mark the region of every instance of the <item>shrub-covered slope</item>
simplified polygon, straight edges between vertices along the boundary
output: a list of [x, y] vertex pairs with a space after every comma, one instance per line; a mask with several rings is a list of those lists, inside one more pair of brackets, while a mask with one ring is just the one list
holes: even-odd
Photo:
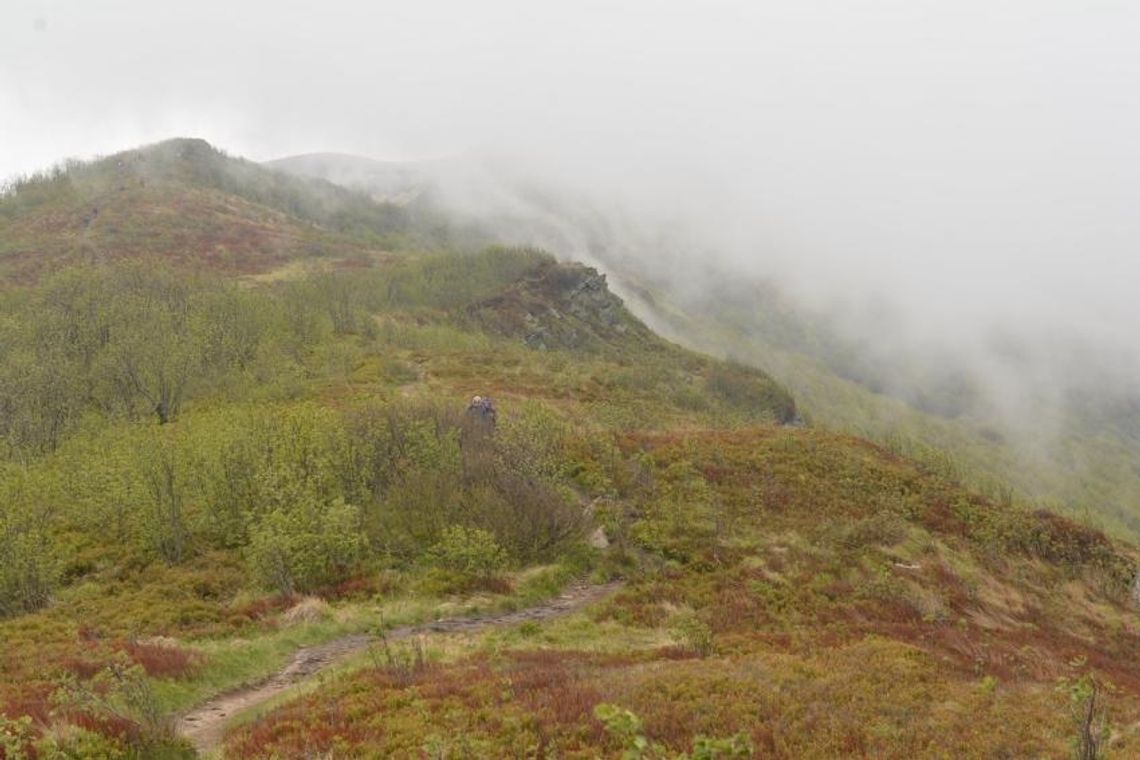
[[[353, 156], [319, 154], [282, 159], [267, 165], [301, 176], [323, 178], [385, 198], [415, 198], [421, 206], [450, 196], [432, 192], [437, 185], [463, 197], [510, 199], [475, 203], [487, 217], [475, 220], [511, 240], [542, 241], [558, 250], [586, 250], [612, 274], [638, 316], [687, 346], [764, 368], [795, 393], [804, 415], [817, 424], [850, 432], [958, 471], [979, 489], [1032, 503], [1046, 501], [1055, 509], [1135, 541], [1140, 535], [1140, 473], [1134, 465], [1140, 454], [1140, 407], [1133, 381], [1121, 373], [1111, 347], [1094, 350], [1061, 337], [1028, 343], [996, 324], [984, 362], [935, 345], [910, 346], [885, 313], [878, 329], [844, 326], [843, 308], [812, 308], [785, 293], [776, 283], [706, 266], [676, 251], [684, 239], [665, 230], [659, 239], [633, 234], [620, 215], [552, 187], [514, 186], [500, 176], [442, 162], [391, 164]], [[459, 202], [457, 214], [465, 214], [472, 204]]]
[[372, 201], [368, 197], [320, 180], [301, 179], [270, 170], [255, 163], [229, 157], [201, 140], [176, 139], [86, 163], [69, 162], [45, 173], [14, 182], [0, 198], [0, 272], [8, 281], [27, 282], [64, 264], [147, 255], [234, 273], [266, 272], [291, 259], [363, 258], [374, 252], [396, 247], [434, 247], [448, 240], [447, 226], [426, 212]]
[[[1072, 720], [1095, 686], [1109, 746], [1134, 753], [1140, 707], [1134, 549], [1067, 520], [974, 495], [949, 477], [855, 438], [799, 427], [789, 393], [757, 370], [703, 356], [661, 339], [630, 314], [594, 270], [524, 249], [451, 250], [439, 237], [424, 251], [422, 219], [387, 236], [392, 211], [321, 184], [282, 179], [195, 142], [175, 141], [136, 154], [160, 165], [132, 192], [99, 185], [135, 152], [19, 185], [0, 202], [10, 279], [0, 299], [0, 757], [184, 757], [192, 752], [174, 733], [172, 717], [212, 695], [268, 677], [301, 645], [479, 609], [522, 606], [555, 593], [571, 580], [625, 579], [624, 589], [584, 614], [468, 635], [434, 636], [406, 648], [380, 646], [295, 701], [229, 734], [227, 757], [513, 756], [729, 756], [752, 749], [758, 756], [1061, 756], [1080, 731]], [[99, 186], [139, 234], [168, 241], [170, 249], [104, 235], [99, 256], [77, 255], [72, 216]], [[263, 221], [248, 261], [222, 268], [201, 246], [234, 219]], [[494, 427], [465, 411], [467, 398], [492, 395], [499, 413]], [[330, 243], [320, 255], [268, 244], [291, 233]], [[173, 236], [193, 198], [210, 198], [188, 238]], [[319, 209], [331, 198], [368, 223], [346, 224]]]
[[1023, 399], [1033, 418], [1011, 423], [970, 380], [929, 371], [924, 375], [901, 359], [890, 365], [865, 356], [826, 319], [806, 316], [771, 288], [755, 283], [719, 288], [716, 298], [682, 297], [662, 282], [650, 288], [629, 284], [646, 281], [636, 273], [624, 282], [637, 296], [636, 311], [669, 336], [691, 347], [763, 366], [795, 393], [803, 414], [815, 424], [855, 433], [949, 471], [993, 496], [1041, 504], [1135, 541], [1140, 534], [1140, 473], [1134, 465], [1140, 455], [1140, 416], [1130, 388], [1122, 392], [1110, 383], [1065, 395]]
[[629, 585], [606, 603], [565, 623], [521, 627], [464, 644], [441, 645], [448, 657], [407, 674], [383, 662], [325, 686], [232, 734], [227, 757], [300, 757], [305, 750], [363, 757], [437, 752], [441, 756], [617, 757], [629, 743], [594, 712], [598, 704], [614, 704], [640, 719], [640, 735], [659, 748], [642, 756], [679, 756], [707, 740], [752, 747], [758, 757], [1066, 757], [1077, 729], [1069, 710], [1072, 697], [1095, 679], [1110, 705], [1113, 746], [1122, 757], [1137, 751], [1140, 671], [1134, 655], [1140, 642], [1137, 614], [1125, 605], [1134, 564], [1100, 535], [1057, 517], [1002, 508], [864, 441], [802, 429], [765, 427], [735, 431], [620, 433], [581, 446], [582, 475], [598, 495], [597, 514], [610, 531], [613, 560], [624, 562]]

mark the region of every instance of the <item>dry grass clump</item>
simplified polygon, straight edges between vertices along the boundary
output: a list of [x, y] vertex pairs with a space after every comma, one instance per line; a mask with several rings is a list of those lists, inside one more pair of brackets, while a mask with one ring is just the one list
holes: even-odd
[[282, 623], [287, 626], [291, 626], [303, 623], [310, 623], [329, 618], [331, 614], [331, 609], [327, 602], [317, 597], [307, 596], [302, 599], [284, 612], [281, 617]]

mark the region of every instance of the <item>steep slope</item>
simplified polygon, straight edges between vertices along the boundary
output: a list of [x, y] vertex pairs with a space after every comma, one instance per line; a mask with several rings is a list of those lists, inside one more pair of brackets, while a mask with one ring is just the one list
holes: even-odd
[[821, 317], [813, 322], [761, 283], [721, 284], [717, 299], [691, 298], [671, 291], [663, 282], [650, 287], [641, 275], [628, 275], [631, 306], [653, 326], [685, 345], [764, 366], [794, 393], [802, 410], [815, 424], [856, 433], [955, 474], [992, 496], [1043, 505], [1133, 539], [1140, 534], [1140, 473], [1134, 465], [1140, 455], [1140, 421], [1135, 400], [1109, 383], [1057, 397], [1033, 399], [1028, 385], [1022, 403], [1032, 410], [1031, 419], [1010, 420], [971, 381], [946, 375], [921, 383], [900, 369], [898, 377], [890, 378], [891, 365], [869, 366], [865, 356]]
[[928, 347], [922, 354], [900, 350], [889, 323], [877, 335], [854, 337], [834, 315], [816, 312], [790, 298], [776, 283], [704, 267], [676, 249], [682, 243], [628, 226], [622, 216], [550, 187], [535, 188], [506, 176], [480, 175], [473, 166], [383, 163], [360, 157], [338, 155], [284, 158], [272, 165], [309, 177], [321, 177], [388, 197], [414, 197], [443, 203], [454, 215], [475, 214], [481, 224], [507, 239], [545, 247], [563, 256], [583, 257], [607, 272], [635, 315], [692, 349], [735, 358], [770, 372], [797, 397], [802, 413], [817, 424], [858, 434], [957, 472], [988, 493], [1040, 503], [1136, 540], [1140, 531], [1140, 400], [1131, 384], [1112, 376], [1114, 356], [1089, 356], [1081, 346], [1054, 344], [1045, 347], [1044, 365], [1020, 360], [1027, 347], [1010, 338], [1003, 358], [1004, 394], [1017, 400], [1015, 414], [960, 356]]

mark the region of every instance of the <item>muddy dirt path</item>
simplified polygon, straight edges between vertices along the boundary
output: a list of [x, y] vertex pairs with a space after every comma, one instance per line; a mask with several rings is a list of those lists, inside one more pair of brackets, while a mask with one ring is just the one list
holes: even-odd
[[[180, 735], [190, 740], [200, 754], [205, 755], [219, 746], [228, 719], [237, 713], [260, 705], [294, 685], [340, 661], [364, 650], [380, 638], [358, 633], [321, 644], [299, 648], [287, 666], [263, 682], [217, 696], [184, 714], [177, 723], [177, 730]], [[394, 641], [421, 634], [474, 632], [494, 626], [504, 626], [548, 619], [567, 614], [608, 595], [620, 586], [620, 581], [601, 585], [581, 585], [571, 587], [559, 596], [541, 605], [509, 613], [446, 619], [413, 626], [403, 626], [386, 632], [385, 640]]]

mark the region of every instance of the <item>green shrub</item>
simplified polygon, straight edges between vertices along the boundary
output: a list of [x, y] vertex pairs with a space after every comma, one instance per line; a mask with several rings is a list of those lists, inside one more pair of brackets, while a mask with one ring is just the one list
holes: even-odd
[[0, 618], [40, 609], [48, 603], [55, 579], [56, 568], [50, 544], [46, 536], [40, 533], [0, 525]]
[[709, 393], [731, 407], [748, 411], [750, 415], [765, 417], [781, 423], [788, 423], [795, 417], [796, 409], [794, 401], [789, 393], [761, 371], [735, 362], [727, 361], [714, 364], [707, 375], [706, 386]]
[[721, 758], [745, 758], [752, 757], [755, 751], [751, 738], [746, 734], [742, 732], [726, 738], [713, 738], [698, 736], [694, 739], [693, 750], [690, 756], [691, 760], [717, 760]]
[[507, 560], [506, 554], [493, 535], [485, 530], [460, 526], [451, 526], [443, 531], [440, 541], [431, 548], [428, 554], [430, 561], [438, 567], [471, 579], [487, 579], [495, 576], [505, 568]]
[[46, 605], [57, 580], [58, 570], [54, 547], [48, 529], [48, 511], [29, 500], [28, 494], [31, 489], [38, 491], [43, 487], [41, 483], [32, 487], [21, 475], [5, 472], [9, 477], [0, 491], [0, 618], [36, 610]]
[[610, 703], [600, 703], [594, 707], [594, 715], [601, 722], [610, 736], [619, 741], [623, 749], [622, 760], [663, 760], [667, 758], [674, 760], [710, 760], [753, 757], [755, 751], [750, 737], [743, 732], [727, 738], [713, 738], [698, 736], [694, 738], [691, 754], [681, 753], [673, 754], [659, 744], [651, 741], [644, 735], [642, 720], [632, 711]]
[[660, 480], [647, 496], [644, 509], [645, 517], [632, 528], [633, 537], [645, 546], [661, 553], [668, 558], [688, 562], [707, 552], [715, 550], [719, 539], [721, 512], [717, 505], [715, 492], [700, 474], [688, 462], [676, 462], [665, 469]]
[[38, 757], [59, 760], [75, 758], [105, 758], [109, 760], [134, 760], [144, 758], [148, 760], [187, 760], [197, 756], [187, 741], [177, 736], [173, 717], [167, 713], [155, 688], [142, 666], [132, 664], [129, 658], [122, 654], [88, 681], [71, 676], [66, 677], [51, 698], [58, 716], [86, 715], [98, 722], [108, 722], [131, 726], [131, 730], [119, 739], [126, 745], [121, 749], [114, 743], [85, 731], [73, 732], [67, 730], [54, 736], [49, 736], [37, 746]]
[[712, 631], [709, 625], [692, 613], [684, 613], [677, 616], [672, 622], [670, 629], [673, 636], [686, 648], [702, 657], [707, 657], [715, 653], [715, 645]]
[[251, 527], [247, 554], [251, 568], [261, 583], [284, 594], [309, 591], [344, 578], [362, 558], [365, 544], [363, 534], [359, 531], [360, 517], [358, 509], [339, 500], [328, 503], [310, 501], [289, 507], [280, 507], [265, 515]]
[[53, 727], [48, 735], [36, 743], [35, 747], [39, 760], [127, 760], [138, 753], [130, 753], [118, 742], [102, 735], [76, 726], [61, 724]]
[[593, 715], [602, 722], [608, 734], [620, 742], [623, 748], [622, 760], [638, 760], [645, 757], [653, 757], [656, 753], [643, 733], [643, 724], [639, 717], [631, 711], [610, 703], [602, 703], [595, 706]]
[[12, 719], [0, 713], [0, 756], [12, 760], [23, 760], [35, 757], [30, 748], [36, 734], [32, 719], [26, 716]]

